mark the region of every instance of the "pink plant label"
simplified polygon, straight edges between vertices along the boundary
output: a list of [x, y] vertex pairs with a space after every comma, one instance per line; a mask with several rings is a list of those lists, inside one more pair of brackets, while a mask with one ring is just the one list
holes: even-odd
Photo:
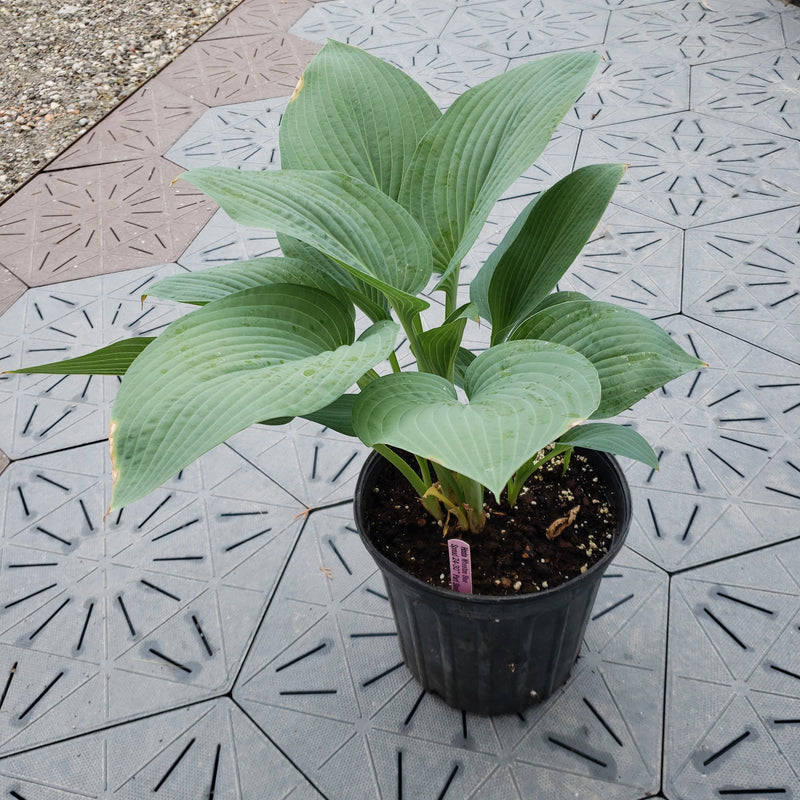
[[471, 594], [472, 592], [472, 581], [470, 547], [466, 542], [456, 539], [450, 539], [448, 544], [450, 567], [451, 589], [457, 592]]

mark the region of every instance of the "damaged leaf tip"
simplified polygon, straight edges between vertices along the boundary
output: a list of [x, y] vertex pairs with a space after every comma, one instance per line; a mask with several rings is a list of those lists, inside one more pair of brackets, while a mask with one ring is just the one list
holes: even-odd
[[298, 96], [304, 85], [304, 76], [302, 73], [288, 102], [290, 103], [295, 100]]

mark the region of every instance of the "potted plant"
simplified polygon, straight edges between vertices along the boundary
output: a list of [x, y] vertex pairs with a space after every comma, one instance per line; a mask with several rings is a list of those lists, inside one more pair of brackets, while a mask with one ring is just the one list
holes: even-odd
[[[362, 535], [386, 576], [408, 665], [422, 683], [458, 707], [486, 713], [515, 710], [546, 696], [567, 677], [578, 651], [601, 574], [624, 540], [630, 513], [627, 486], [610, 452], [659, 466], [654, 451], [633, 428], [598, 420], [613, 417], [662, 384], [702, 365], [654, 323], [632, 311], [554, 288], [594, 230], [626, 168], [620, 164], [581, 167], [536, 196], [472, 280], [468, 297], [459, 298], [460, 268], [498, 198], [538, 157], [590, 78], [599, 58], [589, 53], [557, 54], [519, 67], [466, 91], [443, 115], [420, 86], [397, 69], [355, 48], [330, 41], [306, 69], [279, 128], [282, 169], [260, 173], [208, 167], [182, 177], [211, 196], [236, 222], [277, 230], [284, 257], [249, 260], [161, 281], [149, 293], [200, 307], [168, 326], [159, 337], [125, 340], [83, 357], [23, 371], [125, 374], [112, 413], [109, 438], [114, 478], [112, 509], [141, 498], [204, 453], [254, 423], [275, 424], [297, 416], [319, 421], [374, 448], [359, 481], [356, 511]], [[492, 332], [479, 355], [464, 346], [466, 327], [482, 317]], [[512, 541], [520, 506], [541, 506], [545, 515]], [[396, 351], [401, 330], [413, 364], [402, 370]], [[554, 562], [572, 549], [574, 575], [557, 571]], [[423, 551], [433, 551], [433, 566], [415, 578], [406, 569], [421, 567]], [[381, 507], [389, 510], [389, 534], [375, 531]], [[469, 577], [485, 582], [484, 594], [462, 592]], [[469, 547], [475, 563], [470, 577], [464, 563]], [[547, 492], [562, 504], [547, 511]], [[404, 524], [406, 540], [391, 529]]]

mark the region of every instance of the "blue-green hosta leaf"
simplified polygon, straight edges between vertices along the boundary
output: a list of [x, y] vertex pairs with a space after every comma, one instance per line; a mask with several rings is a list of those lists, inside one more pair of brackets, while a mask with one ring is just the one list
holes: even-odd
[[659, 464], [657, 456], [648, 442], [637, 432], [631, 428], [621, 425], [610, 423], [587, 423], [571, 429], [557, 439], [559, 443], [593, 450], [597, 450], [637, 460], [656, 470]]
[[209, 166], [186, 173], [181, 177], [213, 198], [233, 219], [243, 225], [273, 229], [303, 241], [334, 259], [352, 274], [383, 292], [397, 309], [423, 310], [429, 304], [415, 296], [426, 286], [432, 271], [432, 253], [426, 236], [408, 212], [378, 189], [350, 176], [327, 171], [285, 170], [254, 172]]
[[331, 296], [310, 287], [277, 284], [242, 291], [207, 305], [171, 324], [132, 364], [122, 382], [112, 413], [110, 440], [115, 481], [112, 506], [118, 508], [140, 498], [228, 437], [258, 421], [312, 413], [331, 403], [392, 351], [399, 326], [387, 321], [377, 323], [354, 342], [353, 322], [348, 309]]
[[353, 412], [353, 425], [360, 438], [369, 446], [381, 443], [407, 450], [476, 480], [498, 496], [515, 471], [536, 452], [588, 417], [600, 401], [600, 386], [596, 371], [584, 357], [566, 347], [546, 342], [521, 341], [501, 344], [479, 355], [466, 370], [464, 387], [469, 403], [460, 401], [452, 384], [437, 375], [422, 373], [395, 373], [381, 377], [366, 386], [356, 400]]
[[494, 271], [501, 256], [510, 242], [515, 240], [527, 218], [532, 212], [536, 204], [543, 196], [544, 192], [536, 195], [512, 223], [501, 242], [489, 256], [470, 283], [470, 300], [477, 305], [481, 316], [490, 323], [492, 322], [491, 310], [489, 302], [489, 288]]
[[428, 371], [441, 376], [452, 382], [454, 378], [455, 363], [461, 343], [466, 323], [469, 319], [474, 319], [477, 315], [477, 307], [472, 303], [468, 303], [456, 310], [439, 326], [423, 332], [418, 337], [419, 345], [423, 352]]
[[[305, 419], [311, 421], [342, 434], [356, 438], [357, 435], [352, 425], [352, 407], [357, 395], [351, 394], [344, 394], [328, 405], [316, 411], [300, 416]], [[286, 416], [263, 421], [258, 424], [274, 426], [286, 424], [294, 418]]]
[[456, 356], [454, 366], [454, 384], [463, 390], [466, 377], [466, 372], [471, 363], [475, 360], [476, 354], [464, 347], [459, 347]]
[[702, 361], [686, 353], [656, 323], [629, 309], [581, 297], [563, 302], [547, 301], [547, 306], [524, 321], [510, 336], [511, 340], [538, 339], [561, 343], [580, 352], [591, 361], [599, 374], [603, 393], [600, 405], [591, 417], [602, 418], [614, 416], [669, 381], [704, 365]]
[[406, 167], [422, 135], [441, 117], [441, 113], [426, 92], [406, 74], [384, 61], [357, 48], [330, 39], [303, 73], [301, 88], [286, 108], [279, 130], [281, 161], [285, 169], [331, 170], [359, 177], [396, 200]]
[[15, 373], [72, 374], [95, 375], [123, 375], [134, 360], [150, 343], [154, 341], [154, 337], [137, 337], [129, 339], [122, 340], [76, 358], [8, 371]]
[[597, 55], [589, 53], [570, 53], [550, 56], [520, 66], [470, 89], [460, 96], [423, 138], [404, 176], [399, 199], [426, 231], [434, 247], [435, 271], [442, 273], [454, 272], [476, 239], [491, 209], [502, 194], [541, 154], [560, 121], [583, 91], [599, 60]]
[[285, 256], [301, 260], [323, 274], [329, 274], [339, 281], [352, 302], [364, 311], [373, 322], [383, 319], [391, 319], [391, 309], [384, 295], [373, 287], [342, 269], [336, 261], [310, 245], [286, 234], [277, 233], [277, 238]]
[[357, 436], [352, 423], [352, 411], [358, 394], [344, 394], [328, 405], [316, 411], [302, 415], [306, 419], [342, 434], [356, 438]]
[[293, 284], [315, 287], [336, 297], [346, 303], [347, 293], [331, 273], [301, 259], [277, 257], [265, 257], [227, 264], [202, 271], [170, 276], [159, 281], [147, 290], [149, 295], [164, 299], [196, 305], [203, 305], [242, 290], [276, 283]]
[[541, 195], [523, 211], [513, 228], [493, 252], [481, 270], [490, 276], [487, 294], [488, 312], [492, 327], [493, 342], [502, 341], [512, 328], [534, 312], [539, 304], [552, 290], [582, 250], [601, 218], [625, 170], [624, 165], [610, 164], [583, 167], [563, 178]]
[[535, 313], [548, 309], [560, 304], [576, 301], [585, 301], [590, 298], [580, 292], [568, 291], [556, 291], [544, 298], [535, 309]]

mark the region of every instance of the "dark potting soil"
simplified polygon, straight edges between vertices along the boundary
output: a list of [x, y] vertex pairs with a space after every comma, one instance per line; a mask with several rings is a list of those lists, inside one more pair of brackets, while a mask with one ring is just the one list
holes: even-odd
[[[616, 521], [606, 488], [588, 460], [576, 452], [565, 475], [560, 457], [552, 460], [529, 478], [513, 508], [508, 507], [504, 491], [499, 507], [491, 494], [486, 495], [487, 524], [478, 535], [452, 529], [445, 534], [442, 526], [427, 513], [413, 489], [394, 466], [386, 466], [380, 483], [365, 500], [364, 512], [372, 541], [379, 551], [415, 577], [437, 586], [450, 588], [448, 540], [455, 538], [468, 542], [471, 550], [473, 594], [510, 595], [531, 593], [556, 586], [584, 572], [607, 552], [611, 544]], [[555, 521], [569, 519], [571, 510], [575, 519], [550, 541], [545, 533]]]

